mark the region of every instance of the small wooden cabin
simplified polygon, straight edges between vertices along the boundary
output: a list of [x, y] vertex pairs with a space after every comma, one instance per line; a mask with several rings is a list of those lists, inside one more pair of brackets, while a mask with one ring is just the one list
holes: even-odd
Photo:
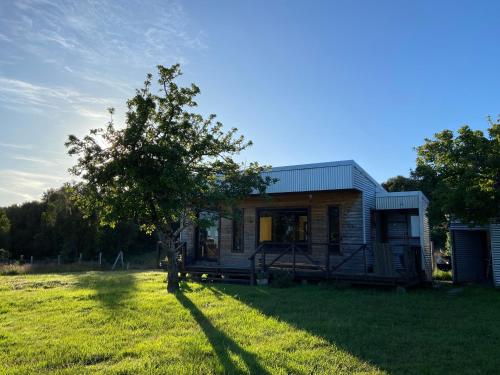
[[218, 218], [216, 213], [200, 213], [200, 215], [212, 215], [214, 224], [211, 228], [190, 228], [182, 233], [181, 240], [185, 242], [183, 257], [184, 272], [193, 275], [204, 274], [227, 279], [247, 276], [251, 281], [280, 269], [290, 272], [298, 278], [331, 278], [353, 282], [389, 284], [411, 284], [431, 280], [431, 264], [429, 232], [426, 216], [427, 200], [421, 192], [389, 193], [355, 162], [351, 160], [323, 163], [277, 167], [265, 173], [279, 180], [267, 189], [268, 197], [250, 196], [239, 206], [241, 220]]

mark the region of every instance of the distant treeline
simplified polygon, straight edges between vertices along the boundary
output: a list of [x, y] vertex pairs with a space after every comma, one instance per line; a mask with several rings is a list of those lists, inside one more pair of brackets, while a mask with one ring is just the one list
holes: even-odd
[[154, 251], [157, 247], [155, 238], [140, 231], [138, 226], [132, 222], [122, 222], [114, 228], [100, 227], [96, 217], [84, 218], [82, 214], [71, 198], [68, 186], [55, 190], [50, 190], [45, 193], [41, 201], [34, 201], [2, 208], [9, 222], [9, 230], [0, 231], [0, 248], [8, 250], [10, 259], [18, 259], [23, 255], [27, 260], [32, 256], [36, 259], [54, 259], [61, 255], [64, 261], [73, 261], [79, 259], [81, 253], [84, 260], [96, 259], [100, 251], [105, 259], [112, 260], [119, 251], [123, 250], [126, 254], [133, 255]]

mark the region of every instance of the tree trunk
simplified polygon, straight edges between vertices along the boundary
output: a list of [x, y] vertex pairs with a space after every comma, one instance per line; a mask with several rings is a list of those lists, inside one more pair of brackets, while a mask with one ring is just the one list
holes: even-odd
[[177, 252], [175, 248], [175, 242], [171, 239], [169, 248], [166, 253], [168, 266], [167, 285], [167, 292], [172, 293], [176, 293], [179, 289], [179, 274], [178, 276], [179, 269], [177, 259]]
[[177, 258], [178, 252], [176, 248], [175, 237], [174, 235], [169, 235], [167, 240], [167, 236], [164, 231], [157, 229], [157, 235], [162, 247], [166, 250], [167, 266], [167, 292], [172, 293], [176, 293], [179, 289], [179, 267]]

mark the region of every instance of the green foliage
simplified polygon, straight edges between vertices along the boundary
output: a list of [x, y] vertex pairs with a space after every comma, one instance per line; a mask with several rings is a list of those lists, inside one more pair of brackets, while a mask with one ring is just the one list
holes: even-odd
[[128, 107], [125, 128], [117, 129], [111, 119], [106, 129], [93, 129], [82, 140], [71, 134], [66, 144], [69, 154], [78, 156], [78, 161], [71, 171], [83, 181], [75, 187], [79, 207], [89, 217], [96, 214], [101, 225], [115, 226], [120, 222], [131, 220], [139, 224], [142, 230], [148, 233], [156, 231], [159, 240], [170, 245], [167, 249], [170, 271], [172, 290], [177, 289], [175, 243], [180, 231], [191, 224], [210, 225], [204, 220], [198, 223], [198, 211], [215, 211], [223, 216], [232, 214], [234, 206], [254, 191], [263, 193], [272, 181], [270, 177], [261, 177], [265, 168], [253, 163], [246, 165], [236, 162], [233, 158], [252, 144], [241, 136], [237, 136], [235, 127], [224, 133], [222, 125], [213, 114], [205, 118], [191, 110], [198, 105], [194, 100], [200, 91], [198, 86], [180, 87], [174, 82], [181, 73], [179, 64], [168, 68], [158, 65], [158, 95], [152, 91], [154, 77], [148, 75], [143, 88], [137, 91], [135, 96], [127, 102]]
[[255, 163], [245, 166], [234, 161], [233, 157], [250, 145], [242, 136], [237, 137], [235, 127], [224, 134], [221, 122], [215, 122], [215, 114], [206, 118], [189, 111], [197, 105], [194, 99], [201, 92], [194, 83], [189, 87], [179, 87], [174, 81], [181, 73], [179, 64], [168, 68], [158, 66], [158, 84], [161, 89], [158, 95], [152, 92], [152, 75], [148, 75], [143, 88], [129, 101], [125, 127], [117, 130], [111, 120], [106, 129], [95, 129], [82, 139], [70, 135], [67, 144], [69, 155], [79, 155], [77, 163], [71, 171], [85, 182], [75, 187], [78, 191], [79, 205], [88, 216], [97, 213], [101, 224], [113, 227], [120, 221], [132, 219], [139, 223], [142, 229], [150, 233], [156, 229], [170, 237], [179, 233], [173, 227], [173, 223], [181, 223], [181, 227], [197, 221], [196, 212], [203, 210], [210, 210], [222, 213], [255, 190], [264, 192], [271, 180], [260, 176], [264, 168]]
[[115, 228], [99, 228], [96, 217], [85, 217], [74, 202], [71, 187], [66, 185], [59, 189], [52, 189], [44, 193], [42, 200], [38, 202], [31, 202], [7, 207], [5, 211], [11, 223], [11, 227], [6, 239], [12, 258], [17, 259], [23, 254], [28, 260], [30, 256], [34, 256], [36, 261], [46, 258], [54, 259], [61, 253], [64, 261], [76, 261], [81, 253], [84, 260], [97, 259], [98, 253], [102, 252], [105, 260], [111, 261], [120, 250], [124, 250], [127, 255], [144, 253], [155, 249], [156, 241], [150, 237], [140, 232], [138, 226], [130, 221], [119, 222]]
[[8, 233], [10, 229], [10, 222], [5, 212], [5, 210], [0, 208], [0, 235], [4, 235]]
[[89, 272], [68, 274], [9, 276], [0, 277], [0, 372], [8, 374], [72, 374], [93, 373], [116, 374], [412, 374], [498, 374], [498, 342], [500, 338], [500, 298], [493, 288], [464, 287], [460, 296], [448, 295], [450, 288], [410, 290], [405, 294], [373, 289], [349, 288], [341, 289], [311, 285], [286, 288], [250, 288], [246, 286], [183, 283], [180, 293], [167, 295], [159, 292], [164, 286], [164, 272]]
[[453, 277], [452, 276], [452, 272], [450, 271], [444, 271], [437, 269], [433, 272], [433, 278], [434, 280], [447, 281], [452, 281]]
[[0, 260], [8, 260], [10, 257], [10, 252], [8, 250], [1, 248], [0, 249]]
[[416, 148], [417, 152], [416, 168], [412, 171], [409, 177], [400, 176], [392, 177], [382, 184], [385, 189], [392, 192], [398, 191], [421, 190], [430, 200], [428, 212], [431, 229], [431, 237], [437, 247], [444, 249], [450, 249], [449, 240], [447, 236], [449, 219], [458, 219], [465, 223], [472, 224], [483, 224], [492, 219], [500, 216], [500, 122], [489, 119], [490, 125], [487, 136], [480, 130], [475, 131], [466, 126], [462, 127], [455, 133], [449, 130], [445, 130], [436, 134], [432, 139], [426, 138], [424, 144]]
[[389, 192], [394, 192], [413, 191], [420, 190], [420, 187], [418, 181], [410, 177], [405, 177], [400, 175], [390, 178], [381, 185]]
[[7, 245], [7, 240], [11, 225], [7, 215], [4, 209], [0, 208], [0, 248], [2, 247], [6, 247]]
[[448, 129], [436, 134], [433, 139], [426, 139], [424, 144], [417, 148], [417, 164], [412, 176], [420, 182], [422, 189], [430, 192], [431, 202], [429, 208], [429, 213], [432, 223], [445, 223], [449, 216], [470, 224], [483, 224], [500, 215], [500, 121], [494, 122], [490, 118], [490, 125], [487, 136], [481, 130], [473, 130], [466, 126], [461, 127], [456, 134]]

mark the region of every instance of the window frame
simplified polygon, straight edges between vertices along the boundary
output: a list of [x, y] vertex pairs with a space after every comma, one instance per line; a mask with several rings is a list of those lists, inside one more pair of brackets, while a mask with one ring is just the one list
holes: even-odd
[[[328, 205], [326, 214], [327, 218], [327, 243], [329, 250], [330, 254], [338, 255], [342, 255], [342, 229], [343, 225], [342, 218], [342, 206], [338, 204], [334, 205]], [[339, 231], [338, 250], [331, 250], [334, 245], [330, 240], [331, 234], [331, 218], [330, 211], [334, 208], [338, 210], [338, 227]]]
[[[408, 232], [409, 230], [409, 235], [408, 237], [413, 239], [420, 238], [420, 223], [420, 215], [418, 214], [409, 214], [409, 220], [408, 218], [409, 225]], [[413, 230], [412, 219], [413, 217], [417, 218], [417, 223], [418, 227], [417, 236], [414, 236]]]
[[[240, 216], [240, 220], [239, 222], [233, 219], [232, 222], [232, 238], [231, 253], [238, 253], [240, 254], [245, 252], [244, 239], [244, 221], [245, 209], [243, 208], [238, 208], [235, 210], [240, 210], [241, 212]], [[236, 239], [236, 235], [235, 237], [236, 232], [235, 229], [238, 225], [240, 232], [240, 250], [236, 250], [236, 245], [235, 247]]]
[[287, 244], [290, 242], [280, 242], [268, 241], [261, 243], [260, 240], [260, 216], [263, 211], [278, 211], [284, 212], [289, 211], [304, 211], [307, 216], [307, 228], [306, 235], [307, 239], [304, 241], [293, 241], [293, 243], [302, 245], [306, 247], [305, 251], [310, 252], [311, 250], [311, 211], [310, 206], [299, 206], [297, 207], [293, 206], [287, 207], [262, 207], [256, 208], [255, 225], [255, 246], [257, 247], [264, 243], [273, 246], [278, 246], [281, 244]]

